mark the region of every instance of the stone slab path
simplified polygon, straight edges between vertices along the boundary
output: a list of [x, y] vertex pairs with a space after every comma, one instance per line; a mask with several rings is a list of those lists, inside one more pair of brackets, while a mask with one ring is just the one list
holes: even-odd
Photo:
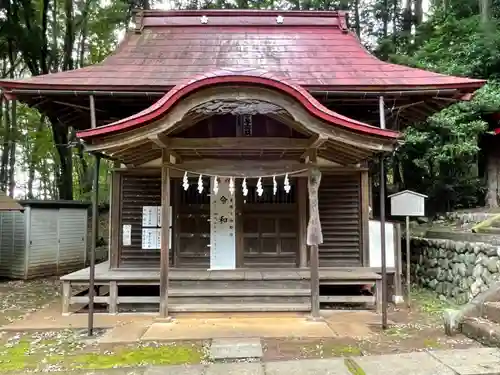
[[263, 350], [260, 338], [242, 338], [240, 339], [213, 339], [209, 350], [210, 356], [214, 361], [225, 360], [250, 359], [260, 359], [263, 355]]
[[500, 350], [487, 348], [419, 352], [377, 356], [351, 357], [347, 360], [340, 358], [290, 361], [259, 363], [254, 362], [250, 363], [241, 362], [237, 363], [217, 363], [204, 365], [184, 366], [173, 366], [84, 371], [61, 373], [59, 375], [91, 374], [96, 375], [357, 375], [361, 374], [366, 375], [480, 375], [500, 375]]

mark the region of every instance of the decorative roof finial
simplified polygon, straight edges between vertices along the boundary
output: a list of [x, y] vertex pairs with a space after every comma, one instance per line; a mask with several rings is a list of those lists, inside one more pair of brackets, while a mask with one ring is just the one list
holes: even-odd
[[200, 18], [200, 22], [203, 24], [207, 24], [208, 22], [208, 17], [205, 15], [204, 15]]
[[279, 24], [283, 24], [284, 21], [284, 17], [280, 15], [279, 14], [276, 18], [276, 22]]

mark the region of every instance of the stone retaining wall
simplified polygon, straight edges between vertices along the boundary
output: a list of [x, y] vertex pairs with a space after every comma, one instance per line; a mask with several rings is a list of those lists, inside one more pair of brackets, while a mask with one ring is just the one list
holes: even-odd
[[500, 277], [500, 247], [485, 243], [472, 243], [449, 240], [438, 239], [412, 238], [412, 277], [416, 278], [416, 282], [424, 287], [432, 289], [444, 297], [453, 299], [462, 304], [467, 302], [480, 293], [488, 289], [488, 286]]

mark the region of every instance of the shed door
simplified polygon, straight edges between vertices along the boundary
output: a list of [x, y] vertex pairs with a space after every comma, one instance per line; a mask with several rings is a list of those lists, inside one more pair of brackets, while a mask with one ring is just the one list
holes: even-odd
[[86, 253], [87, 218], [87, 211], [83, 209], [65, 208], [61, 208], [59, 211], [59, 262], [58, 260], [59, 273], [70, 272], [78, 268], [84, 266]]
[[31, 213], [31, 224], [29, 229], [30, 237], [29, 241], [30, 248], [28, 256], [28, 276], [31, 277], [56, 274], [57, 270], [58, 238], [58, 209], [46, 209], [32, 208]]

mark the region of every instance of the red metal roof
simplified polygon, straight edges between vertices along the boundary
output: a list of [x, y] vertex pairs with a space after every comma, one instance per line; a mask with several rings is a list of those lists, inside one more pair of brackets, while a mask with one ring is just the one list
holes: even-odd
[[443, 75], [422, 70], [382, 62], [367, 52], [354, 34], [347, 30], [343, 12], [299, 12], [208, 10], [204, 11], [146, 11], [138, 18], [136, 31], [128, 34], [115, 53], [99, 64], [71, 71], [33, 77], [16, 81], [0, 81], [0, 86], [7, 89], [116, 90], [138, 91], [151, 90], [166, 91], [189, 77], [219, 69], [239, 67], [264, 69], [282, 78], [311, 89], [363, 90], [437, 88], [458, 88], [465, 92], [471, 92], [483, 85], [484, 81]]
[[279, 91], [290, 96], [299, 102], [310, 114], [331, 125], [336, 126], [355, 132], [388, 139], [398, 139], [401, 133], [391, 130], [383, 129], [354, 120], [330, 110], [320, 103], [301, 86], [281, 80], [271, 74], [260, 70], [252, 69], [243, 71], [222, 70], [201, 75], [186, 81], [176, 86], [150, 107], [134, 115], [107, 125], [78, 132], [77, 136], [82, 139], [87, 139], [119, 133], [132, 130], [157, 120], [182, 99], [196, 91], [205, 88], [224, 84], [253, 85], [262, 86]]

